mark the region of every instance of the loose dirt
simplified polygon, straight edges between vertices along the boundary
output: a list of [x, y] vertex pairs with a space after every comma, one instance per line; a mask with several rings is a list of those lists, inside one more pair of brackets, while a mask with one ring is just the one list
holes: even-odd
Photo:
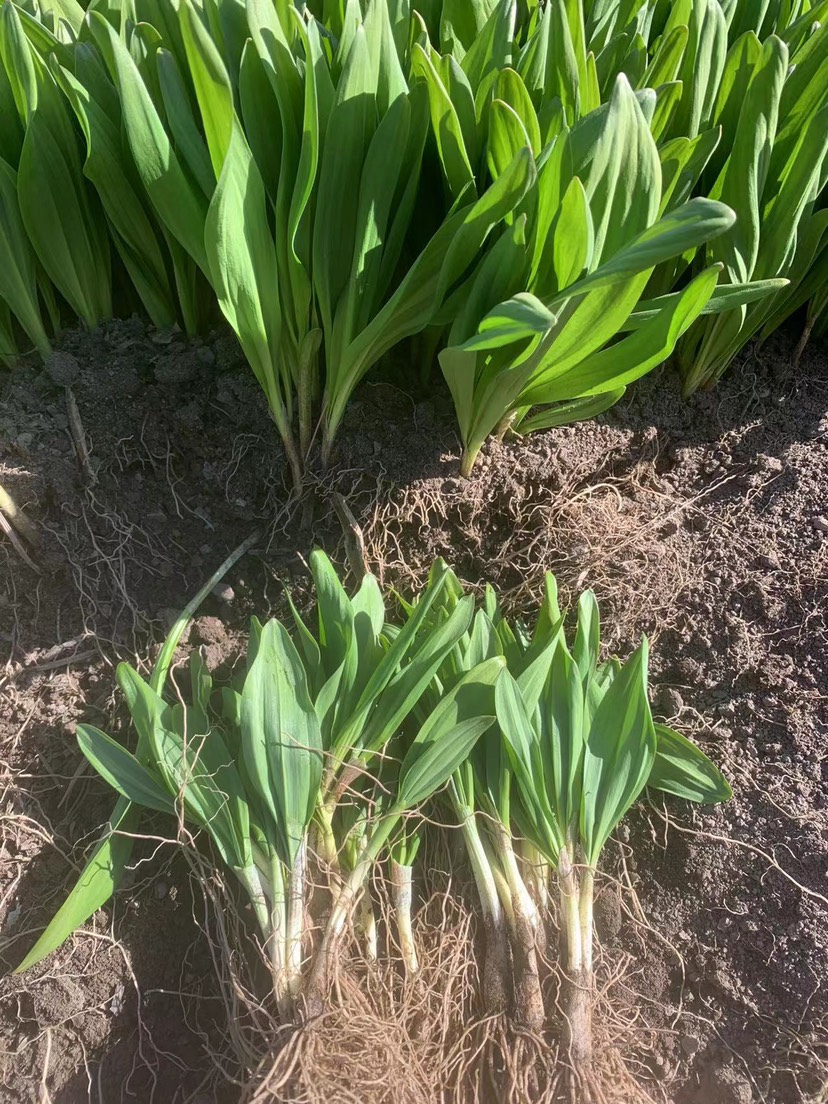
[[[133, 321], [67, 335], [46, 369], [27, 363], [0, 379], [0, 482], [39, 527], [32, 568], [0, 537], [0, 817], [0, 959], [6, 972], [17, 964], [62, 900], [112, 803], [77, 751], [72, 729], [81, 718], [116, 732], [124, 719], [113, 685], [117, 660], [149, 663], [172, 618], [233, 547], [258, 527], [263, 537], [203, 608], [188, 637], [217, 669], [234, 667], [248, 616], [282, 611], [285, 584], [307, 593], [305, 557], [316, 542], [344, 560], [342, 534], [328, 492], [343, 493], [364, 533], [369, 561], [387, 585], [406, 592], [442, 554], [471, 586], [492, 581], [515, 614], [532, 610], [546, 570], [555, 571], [565, 600], [591, 585], [601, 601], [607, 647], [623, 655], [644, 631], [651, 636], [653, 698], [659, 715], [695, 737], [728, 774], [736, 795], [728, 806], [693, 810], [679, 802], [641, 802], [608, 849], [596, 912], [611, 1023], [644, 1092], [675, 1104], [790, 1104], [821, 1099], [828, 1083], [828, 652], [828, 374], [825, 348], [810, 348], [797, 369], [789, 361], [796, 334], [782, 334], [734, 367], [717, 390], [683, 404], [671, 373], [656, 373], [600, 421], [487, 447], [472, 481], [457, 478], [458, 445], [446, 396], [393, 386], [394, 372], [356, 394], [331, 471], [309, 482], [308, 506], [286, 506], [284, 468], [263, 400], [231, 341], [223, 333], [195, 347]], [[238, 1101], [240, 1073], [204, 927], [212, 921], [184, 858], [162, 840], [170, 826], [147, 820], [125, 884], [84, 930], [33, 972], [0, 980], [0, 1099], [12, 1102]], [[79, 460], [69, 421], [75, 403], [88, 455]], [[392, 1045], [372, 1038], [371, 1061]]]

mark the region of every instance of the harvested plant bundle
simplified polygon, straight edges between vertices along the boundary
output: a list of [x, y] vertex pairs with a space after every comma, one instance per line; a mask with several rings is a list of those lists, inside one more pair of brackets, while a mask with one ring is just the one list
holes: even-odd
[[577, 628], [571, 650], [567, 645], [553, 578], [548, 575], [544, 624], [548, 623], [548, 643], [538, 645], [537, 637], [523, 649], [524, 664], [534, 651], [536, 658], [516, 675], [506, 672], [496, 687], [497, 716], [518, 792], [514, 819], [523, 833], [557, 871], [564, 976], [564, 1046], [578, 1078], [589, 1078], [592, 1055], [592, 1009], [594, 998], [593, 939], [593, 901], [595, 876], [601, 851], [625, 813], [647, 786], [702, 804], [729, 800], [731, 788], [700, 748], [673, 730], [653, 722], [647, 694], [648, 643], [646, 639], [623, 665], [616, 660], [600, 662], [600, 624], [595, 596], [588, 590], [579, 599]]
[[220, 864], [234, 875], [249, 900], [270, 969], [274, 1001], [284, 1022], [322, 1013], [350, 920], [358, 913], [369, 959], [376, 956], [376, 924], [370, 897], [370, 874], [388, 859], [400, 949], [407, 975], [419, 971], [412, 911], [423, 805], [436, 799], [451, 807], [479, 893], [485, 943], [482, 999], [488, 1014], [509, 1014], [539, 1037], [548, 1024], [537, 954], [544, 949], [551, 871], [555, 871], [565, 984], [564, 1047], [582, 1083], [590, 1083], [594, 987], [592, 901], [599, 856], [613, 829], [646, 786], [698, 802], [726, 801], [731, 789], [699, 747], [652, 719], [647, 700], [647, 641], [624, 663], [600, 660], [599, 612], [591, 591], [581, 596], [571, 651], [551, 574], [533, 631], [504, 617], [495, 592], [487, 587], [481, 609], [443, 562], [437, 560], [419, 597], [402, 605], [403, 624], [389, 624], [378, 583], [368, 574], [351, 599], [323, 552], [310, 557], [318, 604], [312, 628], [292, 605], [293, 633], [278, 621], [252, 621], [244, 679], [217, 692], [198, 652], [189, 657], [189, 689], [168, 703], [163, 696], [165, 678], [185, 617], [168, 640], [150, 683], [124, 663], [117, 674], [138, 738], [134, 753], [90, 724], [78, 726], [79, 747], [96, 770], [120, 795], [105, 837], [68, 900], [19, 969], [28, 968], [60, 944], [114, 889], [125, 866], [140, 807], [175, 816], [186, 841], [203, 832]]
[[[330, 969], [349, 916], [381, 851], [398, 835], [403, 820], [443, 785], [494, 720], [493, 686], [504, 662], [494, 658], [469, 671], [401, 744], [399, 732], [445, 654], [469, 622], [470, 598], [451, 623], [422, 630], [425, 615], [444, 584], [446, 571], [436, 572], [421, 601], [421, 616], [387, 639], [384, 606], [375, 578], [366, 575], [354, 599], [349, 599], [325, 555], [316, 551], [311, 560], [317, 586], [318, 627], [312, 634], [295, 612], [297, 643], [279, 622], [252, 623], [246, 676], [240, 691], [226, 686], [218, 697], [198, 652], [191, 653], [187, 702], [165, 703], [158, 673], [150, 683], [123, 663], [117, 674], [138, 738], [134, 754], [93, 726], [79, 725], [78, 744], [93, 766], [121, 796], [110, 824], [122, 831], [134, 830], [139, 806], [176, 815], [191, 832], [204, 830], [225, 867], [234, 874], [247, 893], [271, 964], [274, 993], [282, 1015], [288, 1017], [300, 988], [307, 946], [305, 926], [308, 905], [307, 866], [312, 822], [322, 863], [333, 869], [331, 912], [304, 995], [309, 1007], [317, 1011], [324, 1001]], [[31, 966], [71, 934], [90, 891], [88, 869], [70, 899], [74, 913], [63, 908], [20, 968]], [[92, 878], [104, 860], [100, 848], [93, 859]], [[109, 873], [114, 882], [123, 868], [124, 858]], [[118, 848], [112, 837], [101, 847]]]
[[[594, 985], [592, 959], [592, 896], [598, 857], [612, 831], [645, 786], [704, 804], [728, 800], [731, 788], [698, 746], [652, 719], [647, 694], [647, 641], [623, 666], [615, 660], [600, 663], [600, 620], [594, 595], [587, 590], [579, 599], [577, 628], [570, 653], [553, 575], [547, 575], [545, 594], [532, 632], [503, 616], [496, 593], [487, 586], [481, 609], [439, 668], [421, 706], [427, 708], [477, 664], [500, 657], [508, 666], [495, 687], [498, 725], [488, 730], [452, 778], [449, 793], [466, 846], [480, 899], [485, 937], [484, 1002], [490, 1011], [501, 1011], [511, 1000], [516, 1020], [537, 1032], [547, 1020], [538, 976], [537, 951], [545, 947], [543, 920], [548, 870], [557, 870], [563, 962], [568, 984], [567, 1045], [577, 1066], [587, 1068], [591, 1049], [591, 1013]], [[458, 578], [451, 571], [430, 617], [445, 618], [464, 597]], [[442, 575], [446, 568], [439, 560], [434, 569]]]

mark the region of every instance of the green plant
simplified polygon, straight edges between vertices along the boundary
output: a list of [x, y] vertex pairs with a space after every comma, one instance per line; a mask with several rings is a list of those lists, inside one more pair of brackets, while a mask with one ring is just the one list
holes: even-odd
[[[545, 943], [541, 903], [544, 895], [529, 892], [512, 833], [512, 775], [498, 729], [489, 729], [470, 756], [454, 772], [446, 795], [464, 841], [479, 898], [484, 939], [482, 990], [483, 1002], [489, 1014], [503, 1013], [512, 1003], [516, 1021], [536, 1032], [541, 1030], [545, 1019], [535, 947]], [[531, 672], [534, 659], [551, 626], [543, 611], [539, 618], [534, 643], [524, 664], [517, 652], [513, 632], [502, 616], [494, 590], [487, 588], [484, 604], [444, 658], [420, 701], [420, 711], [431, 708], [479, 663], [497, 660]], [[429, 615], [429, 622], [439, 624], [456, 616], [455, 610], [471, 602], [454, 573], [438, 560], [432, 571], [445, 576], [445, 584]], [[410, 617], [420, 612], [416, 605], [406, 607]]]
[[[86, 862], [79, 878], [66, 900], [16, 970], [22, 972], [32, 967], [58, 948], [110, 898], [120, 882], [132, 851], [132, 836], [139, 824], [139, 811], [130, 800], [122, 796], [115, 804], [105, 831]], [[260, 535], [255, 532], [232, 552], [183, 610], [165, 640], [152, 671], [149, 688], [160, 697], [164, 691], [176, 649], [187, 626], [212, 589], [253, 545]], [[141, 761], [147, 754], [146, 740], [139, 738], [135, 756]]]
[[[525, 432], [592, 416], [616, 402], [631, 382], [678, 351], [687, 393], [714, 382], [754, 333], [766, 335], [810, 296], [809, 333], [820, 312], [826, 171], [826, 1], [685, 0], [669, 2], [431, 0], [416, 12], [406, 0], [309, 5], [256, 0], [108, 0], [83, 6], [73, 0], [2, 0], [0, 33], [0, 356], [28, 343], [46, 354], [64, 301], [90, 327], [111, 313], [112, 296], [128, 302], [126, 273], [152, 323], [195, 331], [208, 319], [210, 290], [243, 347], [282, 438], [295, 487], [316, 438], [327, 462], [354, 388], [392, 347], [425, 331], [423, 375], [435, 347], [455, 401], [468, 471], [489, 433]], [[442, 177], [443, 195], [430, 171], [432, 150]]]
[[[150, 683], [124, 663], [117, 674], [138, 738], [134, 753], [92, 725], [78, 726], [78, 743], [92, 766], [120, 795], [106, 836], [63, 908], [19, 968], [25, 970], [58, 946], [111, 892], [124, 869], [140, 807], [176, 817], [180, 838], [209, 837], [216, 861], [238, 881], [248, 898], [270, 966], [275, 1003], [283, 1020], [322, 1012], [350, 918], [356, 915], [370, 960], [378, 954], [369, 878], [377, 863], [387, 856], [402, 960], [409, 976], [419, 970], [412, 920], [413, 872], [421, 839], [420, 807], [435, 800], [452, 808], [478, 889], [486, 943], [482, 997], [490, 1015], [512, 1008], [517, 1023], [539, 1033], [547, 1021], [538, 968], [551, 870], [556, 871], [565, 976], [565, 1042], [579, 1079], [590, 1079], [594, 985], [592, 903], [600, 854], [615, 827], [645, 787], [699, 803], [728, 800], [730, 787], [702, 751], [678, 733], [653, 721], [647, 699], [647, 641], [624, 663], [600, 660], [600, 617], [591, 591], [580, 597], [574, 643], [569, 648], [554, 578], [549, 574], [534, 630], [504, 616], [494, 590], [487, 588], [478, 611], [453, 572], [437, 560], [419, 597], [403, 604], [403, 624], [389, 624], [379, 587], [369, 574], [349, 598], [326, 555], [317, 551], [310, 557], [318, 605], [312, 630], [292, 607], [293, 633], [276, 620], [251, 624], [246, 671], [240, 684], [215, 688], [198, 651], [189, 656], [188, 689], [165, 701], [164, 682], [191, 605], [167, 641]], [[319, 893], [327, 873], [331, 909], [314, 953], [307, 921], [311, 884]]]
[[[809, 269], [822, 227], [810, 222], [814, 200], [824, 188], [819, 107], [824, 97], [819, 4], [814, 17], [796, 6], [688, 0], [678, 5], [573, 3], [528, 7], [521, 18], [506, 1], [493, 5], [471, 4], [474, 18], [461, 18], [446, 4], [438, 27], [442, 57], [423, 28], [415, 45], [411, 69], [429, 87], [433, 132], [449, 194], [496, 176], [505, 152], [526, 144], [538, 160], [538, 181], [479, 265], [478, 283], [441, 319], [452, 326], [440, 362], [453, 393], [464, 444], [463, 470], [469, 471], [482, 441], [492, 432], [525, 432], [592, 416], [619, 400], [629, 382], [666, 360], [678, 345], [690, 391], [702, 377], [712, 381], [760, 326], [771, 329]], [[757, 219], [750, 157], [738, 154], [737, 147], [751, 141], [761, 151], [756, 122], [742, 112], [774, 112], [772, 88], [756, 85], [752, 106], [746, 100], [764, 40], [766, 52], [788, 43], [797, 61], [786, 101], [800, 125], [813, 125], [784, 171], [792, 175], [784, 198], [764, 207], [762, 229], [777, 221], [756, 264], [734, 261]], [[581, 284], [635, 226], [635, 216], [601, 240], [612, 210], [621, 211], [627, 172], [636, 177], [635, 194], [653, 199], [650, 220], [639, 227], [654, 234], [660, 223], [683, 214], [686, 237], [671, 254], [668, 240], [651, 268], [618, 273], [614, 294], [620, 313], [625, 290], [643, 277], [641, 306], [600, 331], [591, 324], [578, 331], [597, 295], [579, 297]], [[611, 174], [613, 141], [636, 105], [640, 116], [621, 164], [618, 197]], [[692, 214], [703, 199], [731, 206], [716, 228], [698, 219], [694, 244]], [[729, 187], [716, 179], [728, 165]], [[569, 188], [578, 177], [586, 196]], [[561, 328], [574, 340], [559, 340]]]
[[792, 276], [791, 285], [776, 295], [700, 323], [683, 339], [678, 353], [683, 366], [685, 395], [716, 382], [745, 343], [764, 326], [766, 330], [785, 315], [786, 298], [797, 295], [797, 288], [812, 264], [824, 233], [825, 215], [816, 205], [828, 177], [825, 166], [828, 149], [828, 27], [818, 27], [792, 56], [783, 39], [771, 35], [763, 44], [748, 35], [743, 53], [731, 55], [734, 68], [738, 65], [742, 84], [733, 76], [730, 82], [733, 104], [728, 108], [733, 128], [727, 158], [710, 194], [732, 205], [738, 217], [732, 229], [707, 248], [707, 258], [725, 265], [725, 279], [732, 283]]
[[[91, 328], [112, 315], [112, 295], [109, 241], [97, 198], [83, 177], [81, 157], [68, 105], [34, 41], [48, 39], [48, 48], [59, 56], [64, 46], [31, 16], [6, 0], [0, 8], [0, 57], [22, 131], [15, 179], [5, 164], [6, 188], [16, 181], [20, 220], [41, 266], [78, 318]], [[45, 350], [43, 337], [34, 321], [34, 291], [30, 264], [26, 284], [28, 308], [19, 319], [38, 347]], [[13, 142], [13, 123], [4, 121], [5, 147]], [[10, 252], [11, 264], [24, 264], [24, 258]], [[13, 206], [7, 196], [7, 210]]]
[[667, 727], [653, 722], [647, 695], [648, 644], [646, 639], [623, 665], [616, 660], [601, 662], [599, 613], [594, 596], [588, 590], [579, 599], [577, 630], [570, 650], [555, 596], [554, 579], [547, 583], [546, 615], [552, 627], [539, 660], [545, 679], [506, 673], [496, 686], [496, 709], [519, 797], [514, 816], [519, 829], [556, 869], [567, 984], [564, 1008], [564, 1042], [578, 1077], [588, 1077], [592, 1053], [592, 1009], [594, 998], [593, 941], [593, 887], [601, 853], [616, 826], [646, 787], [700, 803], [723, 802], [731, 796], [730, 786], [698, 746]]
[[[289, 1017], [301, 989], [311, 1014], [323, 1006], [330, 973], [348, 918], [364, 891], [366, 879], [387, 844], [404, 867], [413, 861], [416, 845], [395, 837], [402, 822], [444, 784], [494, 719], [493, 687], [503, 664], [497, 660], [476, 665], [419, 723], [409, 739], [399, 743], [399, 732], [461, 625], [463, 612], [452, 624], [417, 633], [417, 623], [384, 640], [385, 611], [375, 579], [367, 575], [353, 599], [347, 597], [328, 559], [320, 551], [311, 556], [319, 606], [318, 634], [309, 633], [297, 616], [297, 644], [279, 621], [252, 622], [246, 674], [240, 690], [225, 686], [219, 696], [197, 651], [189, 660], [189, 693], [171, 705], [162, 698], [164, 679], [180, 630], [169, 639], [151, 683], [125, 663], [118, 667], [118, 680], [139, 739], [134, 753], [93, 726], [79, 725], [78, 740], [84, 756], [121, 797], [110, 824], [120, 833], [134, 831], [138, 807], [175, 815], [189, 833], [204, 832], [225, 868], [241, 883], [250, 901], [271, 966], [274, 993], [281, 1015]], [[113, 834], [102, 843], [72, 896], [19, 968], [27, 969], [56, 947], [100, 902], [106, 860], [111, 893], [130, 852]], [[318, 841], [336, 873], [330, 917], [312, 969], [303, 984], [308, 861], [311, 825], [319, 822]], [[427, 612], [445, 577], [437, 571], [421, 607]], [[346, 767], [352, 769], [347, 791], [336, 786]]]
[[[735, 221], [731, 209], [714, 200], [692, 199], [662, 214], [667, 199], [659, 155], [645, 112], [653, 110], [653, 100], [640, 104], [623, 75], [617, 79], [611, 102], [550, 137], [534, 190], [510, 226], [480, 263], [469, 293], [455, 317], [440, 363], [453, 395], [464, 447], [461, 471], [468, 474], [484, 441], [494, 431], [526, 432], [592, 416], [618, 401], [628, 384], [665, 360], [683, 333], [710, 304], [721, 267], [709, 266], [671, 299], [656, 303], [630, 336], [618, 340], [640, 303], [654, 267], [726, 231]], [[511, 106], [493, 101], [488, 146], [490, 171], [496, 175], [500, 147], [530, 142], [528, 134], [539, 126], [535, 117], [527, 128]]]

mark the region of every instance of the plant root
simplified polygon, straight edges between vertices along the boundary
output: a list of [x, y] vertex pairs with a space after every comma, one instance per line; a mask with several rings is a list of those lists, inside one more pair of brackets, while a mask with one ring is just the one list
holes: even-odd
[[482, 985], [483, 1004], [487, 1016], [496, 1016], [506, 1012], [512, 1002], [511, 967], [508, 942], [504, 928], [499, 928], [489, 917], [484, 924], [484, 933], [485, 946]]
[[577, 1069], [571, 1066], [560, 1069], [555, 1078], [550, 1099], [556, 1104], [654, 1104], [653, 1100], [632, 1077], [618, 1051], [610, 1046], [595, 1054], [589, 1069]]
[[514, 1011], [516, 1024], [538, 1034], [542, 1032], [545, 1024], [545, 1013], [540, 978], [536, 945], [536, 932], [527, 917], [516, 910], [512, 924], [511, 939], [514, 987]]

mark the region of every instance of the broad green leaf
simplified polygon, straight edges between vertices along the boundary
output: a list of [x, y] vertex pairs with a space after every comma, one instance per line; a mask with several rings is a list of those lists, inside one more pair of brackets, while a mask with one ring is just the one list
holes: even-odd
[[529, 144], [536, 158], [541, 154], [542, 142], [539, 121], [529, 93], [518, 72], [508, 66], [498, 73], [493, 90], [494, 98], [508, 105], [517, 114], [528, 137]]
[[700, 274], [672, 301], [650, 320], [634, 330], [632, 334], [588, 357], [566, 372], [558, 374], [552, 369], [536, 378], [520, 397], [528, 405], [556, 402], [614, 391], [626, 386], [666, 361], [672, 353], [679, 339], [700, 315], [713, 294], [720, 272], [720, 266], [712, 266]]
[[365, 157], [376, 126], [377, 59], [372, 59], [364, 28], [358, 27], [336, 90], [336, 96], [328, 121], [321, 160], [313, 243], [313, 263], [314, 281], [323, 329], [331, 335], [336, 306], [350, 278], [355, 244], [357, 208], [353, 198], [358, 194]]
[[[713, 293], [701, 311], [701, 315], [714, 314], [738, 308], [779, 292], [789, 284], [783, 277], [774, 279], [751, 281], [745, 284], [725, 284], [717, 286]], [[624, 329], [639, 328], [659, 315], [664, 306], [677, 301], [683, 292], [676, 292], [650, 300], [642, 300], [627, 320]]]
[[272, 620], [265, 625], [256, 657], [244, 683], [241, 707], [243, 757], [248, 774], [259, 797], [272, 816], [282, 847], [282, 860], [291, 867], [304, 838], [318, 800], [322, 774], [322, 743], [318, 720], [309, 696], [304, 669], [298, 654], [287, 633], [278, 621]]
[[[594, 258], [596, 263], [606, 261], [618, 253], [633, 236], [644, 232], [655, 220], [660, 205], [661, 171], [658, 152], [647, 121], [626, 78], [619, 73], [608, 108], [585, 161], [573, 156], [574, 173], [582, 179], [592, 211], [595, 235]], [[573, 142], [578, 140], [573, 129]]]
[[587, 735], [584, 757], [581, 815], [581, 835], [586, 861], [594, 867], [604, 845], [619, 822], [646, 785], [656, 755], [656, 737], [647, 697], [647, 667], [648, 649], [646, 638], [613, 681], [595, 712]]
[[[488, 75], [501, 70], [510, 64], [515, 25], [517, 4], [515, 0], [497, 0], [492, 6], [491, 14], [461, 60], [461, 64], [473, 90], [477, 90]], [[478, 4], [481, 0], [472, 0]]]
[[588, 590], [579, 595], [578, 607], [577, 629], [572, 654], [584, 688], [593, 677], [597, 668], [600, 655], [600, 617], [598, 605], [594, 592]]
[[672, 82], [676, 79], [689, 38], [689, 30], [686, 25], [678, 24], [662, 36], [641, 81], [641, 87], [657, 88], [661, 84]]
[[136, 167], [152, 204], [164, 225], [205, 273], [209, 272], [205, 243], [205, 225], [207, 206], [204, 196], [190, 181], [181, 166], [139, 71], [128, 50], [110, 24], [98, 12], [91, 12], [89, 18], [91, 31], [111, 69], [113, 78], [119, 88], [125, 129]]
[[563, 196], [559, 211], [550, 228], [551, 248], [547, 247], [548, 260], [542, 261], [537, 273], [537, 285], [540, 292], [547, 295], [560, 293], [573, 284], [592, 266], [595, 244], [593, 221], [586, 192], [579, 178], [573, 177]]
[[132, 755], [128, 750], [94, 726], [81, 724], [77, 729], [77, 738], [81, 751], [100, 776], [123, 797], [140, 806], [171, 814], [175, 812], [175, 802], [166, 789], [156, 780], [155, 776]]
[[496, 716], [517, 783], [522, 805], [534, 830], [533, 842], [544, 852], [551, 862], [557, 862], [558, 856], [565, 842], [566, 824], [561, 824], [553, 808], [554, 778], [550, 743], [542, 739], [531, 720], [518, 684], [507, 670], [501, 677], [495, 687]]
[[698, 746], [677, 732], [664, 725], [656, 724], [657, 751], [647, 783], [649, 788], [672, 794], [685, 800], [706, 804], [728, 801], [732, 796], [731, 787], [718, 769]]
[[489, 121], [489, 131], [487, 147], [487, 162], [492, 179], [495, 180], [511, 163], [514, 157], [524, 148], [531, 148], [531, 141], [527, 131], [519, 115], [512, 107], [500, 100], [494, 100], [490, 108]]
[[581, 420], [592, 419], [615, 405], [625, 395], [626, 387], [622, 386], [591, 396], [581, 397], [543, 408], [539, 411], [523, 418], [512, 427], [514, 432], [521, 434], [573, 424]]
[[123, 154], [120, 110], [116, 94], [91, 47], [80, 45], [76, 51], [76, 68], [83, 78], [83, 82], [53, 61], [52, 71], [74, 110], [86, 141], [87, 151], [83, 172], [96, 188], [107, 216], [115, 245], [154, 324], [159, 327], [169, 327], [177, 320], [176, 300], [168, 278], [164, 255], [153, 220], [148, 213], [140, 190], [141, 186], [132, 164]]
[[566, 836], [578, 821], [581, 798], [581, 775], [585, 736], [584, 695], [581, 674], [564, 642], [560, 641], [554, 651], [548, 680], [538, 703], [540, 718], [540, 737], [547, 745], [546, 755], [551, 758], [552, 767], [550, 800], [562, 832]]
[[777, 124], [778, 108], [787, 66], [787, 50], [780, 40], [771, 37], [765, 44], [751, 80], [741, 110], [732, 151], [724, 170], [721, 185], [717, 190], [721, 201], [730, 205], [736, 214], [736, 222], [728, 234], [719, 240], [711, 250], [712, 257], [725, 263], [732, 282], [746, 282], [753, 275], [760, 244], [762, 196]]
[[493, 308], [481, 321], [478, 333], [462, 344], [461, 348], [466, 351], [496, 348], [533, 335], [544, 333], [555, 324], [556, 318], [538, 298], [526, 292], [517, 295]]
[[471, 47], [482, 31], [488, 18], [499, 0], [443, 0], [441, 5], [439, 30], [441, 50], [449, 52], [460, 60]]
[[[689, 39], [678, 74], [685, 91], [678, 111], [673, 122], [673, 134], [692, 138], [711, 125], [715, 99], [726, 60], [727, 42], [727, 24], [719, 0], [695, 0], [690, 6], [691, 13], [688, 21]], [[679, 20], [684, 15], [674, 10]]]
[[433, 711], [421, 727], [402, 763], [394, 809], [399, 812], [416, 807], [444, 785], [459, 766], [466, 760], [477, 741], [495, 720], [493, 688], [505, 667], [505, 658], [497, 656], [479, 665], [462, 678]]
[[354, 612], [349, 598], [330, 560], [324, 552], [318, 549], [311, 552], [310, 567], [316, 589], [318, 617], [318, 638], [322, 662], [329, 677], [344, 661], [352, 640]]
[[473, 185], [474, 177], [460, 119], [449, 94], [434, 64], [419, 44], [415, 44], [412, 54], [412, 73], [423, 80], [427, 88], [432, 128], [449, 192], [454, 197], [461, 195], [466, 187]]
[[733, 211], [722, 203], [704, 198], [697, 198], [668, 213], [621, 248], [612, 258], [601, 265], [592, 273], [552, 298], [548, 305], [551, 309], [559, 301], [589, 291], [608, 287], [622, 280], [653, 268], [661, 262], [723, 234], [733, 226], [736, 219]]
[[42, 356], [47, 356], [52, 348], [44, 325], [38, 297], [36, 259], [24, 227], [19, 207], [17, 173], [4, 161], [0, 159], [0, 253], [4, 258], [4, 262], [0, 267], [0, 299], [4, 300], [22, 327]]
[[390, 679], [361, 735], [360, 743], [365, 749], [376, 751], [392, 736], [419, 699], [442, 662], [471, 624], [474, 607], [473, 597], [468, 596], [459, 602], [446, 621], [426, 631], [421, 646], [413, 651], [409, 662]]
[[175, 147], [205, 198], [209, 201], [215, 188], [216, 178], [208, 147], [199, 127], [188, 90], [173, 53], [162, 47], [157, 50], [155, 57], [158, 74], [158, 81], [169, 131]]
[[110, 899], [118, 886], [132, 851], [133, 836], [139, 825], [140, 809], [125, 798], [119, 798], [109, 819], [107, 835], [95, 846], [71, 892], [29, 952], [15, 969], [15, 973], [23, 973], [41, 961], [58, 948], [104, 904]]

